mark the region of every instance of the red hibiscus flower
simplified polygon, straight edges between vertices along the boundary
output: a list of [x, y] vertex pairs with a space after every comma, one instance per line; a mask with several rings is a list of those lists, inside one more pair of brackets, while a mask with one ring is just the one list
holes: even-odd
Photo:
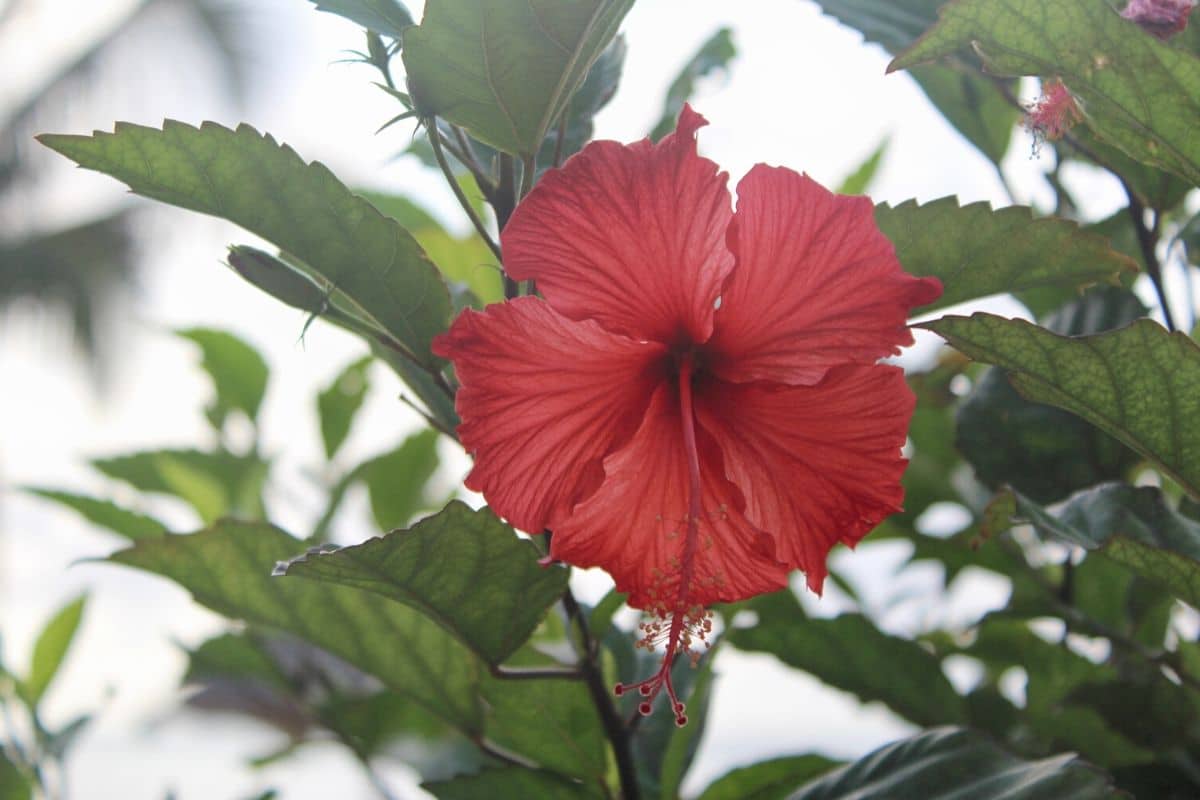
[[906, 275], [876, 224], [868, 198], [836, 196], [793, 170], [758, 165], [739, 183], [734, 213], [725, 174], [696, 151], [695, 132], [706, 120], [685, 106], [675, 132], [656, 144], [595, 141], [557, 170], [550, 170], [516, 210], [501, 235], [505, 269], [516, 280], [533, 280], [545, 299], [530, 296], [462, 313], [433, 349], [454, 363], [459, 381], [460, 439], [476, 461], [465, 485], [483, 494], [494, 511], [525, 532], [552, 530], [551, 557], [574, 565], [607, 569], [632, 606], [650, 611], [644, 646], [666, 645], [661, 669], [648, 680], [618, 690], [639, 689], [643, 714], [664, 687], [680, 725], [687, 719], [670, 682], [670, 665], [709, 631], [705, 607], [780, 589], [793, 569], [804, 570], [809, 588], [820, 592], [828, 550], [838, 541], [853, 545], [902, 503], [903, 445], [914, 402], [899, 368], [876, 363], [913, 341], [905, 322], [910, 308], [932, 302], [942, 292], [938, 280]]

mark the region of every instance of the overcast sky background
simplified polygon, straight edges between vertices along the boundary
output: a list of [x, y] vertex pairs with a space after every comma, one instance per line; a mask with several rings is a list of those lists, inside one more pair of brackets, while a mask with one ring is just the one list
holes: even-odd
[[[344, 364], [362, 354], [357, 341], [317, 323], [299, 343], [304, 316], [253, 290], [220, 264], [226, 244], [256, 241], [229, 224], [170, 208], [144, 215], [143, 245], [149, 258], [105, 395], [92, 389], [89, 373], [32, 319], [19, 316], [0, 330], [0, 478], [6, 486], [50, 485], [128, 498], [85, 468], [85, 458], [155, 447], [205, 445], [212, 436], [200, 412], [210, 390], [192, 349], [169, 334], [170, 329], [200, 324], [234, 331], [262, 350], [274, 370], [262, 416], [268, 452], [280, 457], [271, 499], [276, 518], [285, 525], [310, 518], [317, 508], [303, 499], [304, 469], [322, 462], [312, 397]], [[70, 761], [73, 798], [162, 798], [169, 787], [180, 800], [241, 799], [272, 786], [285, 798], [374, 797], [353, 759], [334, 746], [312, 745], [301, 756], [255, 772], [245, 760], [274, 750], [281, 738], [271, 731], [234, 720], [172, 716], [184, 660], [175, 642], [193, 646], [223, 627], [223, 619], [197, 608], [175, 584], [116, 567], [74, 562], [115, 550], [119, 541], [82, 525], [73, 515], [11, 491], [0, 496], [0, 624], [7, 663], [24, 666], [38, 628], [52, 611], [83, 589], [92, 593], [84, 628], [48, 702], [53, 722], [96, 708], [99, 715]], [[597, 120], [598, 136], [625, 141], [641, 138], [657, 120], [666, 87], [697, 47], [721, 25], [731, 25], [740, 55], [728, 76], [704, 83], [693, 104], [712, 123], [700, 133], [700, 148], [737, 178], [757, 162], [786, 165], [835, 186], [886, 137], [891, 144], [871, 192], [876, 200], [932, 199], [954, 193], [963, 201], [1009, 202], [990, 165], [940, 119], [906, 75], [885, 75], [886, 55], [801, 0], [764, 0], [735, 4], [713, 0], [639, 0], [625, 22], [628, 56], [619, 93]], [[397, 110], [366, 67], [334, 63], [363, 40], [357, 28], [300, 0], [262, 0], [252, 5], [258, 77], [248, 110], [236, 111], [197, 76], [212, 65], [168, 42], [147, 48], [126, 73], [137, 76], [81, 109], [62, 109], [67, 133], [110, 128], [116, 118], [158, 126], [164, 117], [252, 124], [329, 166], [348, 184], [411, 195], [465, 231], [442, 181], [410, 158], [393, 159], [412, 134], [404, 124], [373, 134]], [[811, 751], [852, 758], [909, 730], [879, 706], [865, 706], [763, 656], [722, 652], [710, 725], [687, 787], [693, 792], [733, 766], [772, 756]], [[111, 26], [131, 1], [26, 0], [0, 49], [0, 108], [9, 107], [97, 32]], [[961, 584], [950, 607], [930, 607], [933, 567], [891, 577], [904, 545], [865, 545], [837, 559], [874, 607], [909, 591], [913, 596], [883, 617], [890, 630], [911, 632], [946, 617], [965, 620], [1007, 599], [1003, 583], [979, 577]], [[54, 227], [124, 195], [118, 182], [46, 159], [54, 174], [34, 220], [11, 208], [0, 224]], [[378, 369], [368, 403], [341, 458], [344, 464], [388, 448], [415, 426], [414, 416], [395, 400], [400, 384]], [[1047, 202], [1026, 134], [1015, 139], [1004, 168], [1021, 202]], [[1103, 216], [1121, 203], [1118, 188], [1079, 171], [1090, 215]], [[418, 797], [413, 773], [401, 767], [386, 772], [401, 797]], [[580, 592], [591, 601], [605, 592], [607, 578], [595, 574], [581, 577]], [[844, 607], [832, 588], [821, 602], [806, 601], [816, 614], [832, 614]], [[447, 444], [447, 484], [459, 478], [466, 461]], [[154, 510], [187, 525], [187, 517], [168, 504]], [[925, 338], [919, 349], [927, 356], [936, 344]]]

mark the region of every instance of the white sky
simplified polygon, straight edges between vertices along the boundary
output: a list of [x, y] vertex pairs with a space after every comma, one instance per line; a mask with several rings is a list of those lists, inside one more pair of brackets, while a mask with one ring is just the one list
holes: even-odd
[[[43, 342], [44, 330], [29, 320], [5, 327], [0, 349], [0, 477], [10, 486], [37, 484], [122, 495], [85, 468], [83, 459], [149, 447], [204, 445], [210, 435], [200, 413], [208, 389], [192, 351], [166, 332], [175, 327], [203, 325], [233, 330], [267, 353], [274, 372], [263, 415], [268, 452], [280, 455], [275, 508], [282, 523], [305, 519], [315, 511], [302, 497], [304, 467], [321, 463], [312, 396], [342, 365], [361, 353], [354, 340], [318, 323], [298, 345], [304, 315], [278, 305], [220, 266], [226, 243], [255, 241], [228, 224], [173, 209], [149, 214], [145, 235], [153, 257], [126, 328], [108, 396], [96, 397], [81, 366]], [[280, 741], [272, 732], [232, 720], [169, 717], [184, 659], [170, 642], [199, 643], [223, 624], [170, 583], [115, 567], [72, 563], [113, 550], [118, 541], [85, 528], [69, 513], [9, 491], [0, 496], [0, 622], [8, 664], [26, 664], [35, 630], [52, 610], [85, 587], [93, 594], [83, 631], [50, 700], [50, 718], [60, 722], [83, 710], [99, 709], [99, 717], [72, 758], [70, 777], [74, 798], [162, 798], [169, 787], [183, 800], [245, 797], [272, 786], [289, 798], [372, 797], [371, 790], [348, 756], [326, 745], [256, 773], [244, 761], [272, 750]], [[727, 80], [706, 83], [693, 103], [712, 123], [701, 132], [701, 149], [738, 177], [757, 161], [790, 166], [834, 186], [886, 137], [891, 145], [872, 192], [877, 200], [931, 199], [948, 194], [1002, 204], [1007, 201], [990, 165], [936, 115], [906, 75], [884, 76], [885, 55], [801, 0], [754, 0], [750, 2], [639, 0], [623, 27], [630, 48], [620, 92], [598, 120], [598, 135], [621, 140], [641, 138], [658, 117], [665, 88], [692, 52], [720, 25], [731, 25], [741, 55]], [[72, 117], [71, 132], [110, 128], [116, 118], [157, 125], [165, 115], [194, 123], [210, 117], [229, 125], [244, 119], [328, 165], [348, 183], [410, 194], [452, 219], [454, 202], [439, 180], [410, 159], [390, 160], [411, 134], [403, 125], [376, 136], [373, 131], [396, 111], [366, 68], [331, 63], [362, 41], [355, 26], [314, 10], [303, 0], [261, 0], [253, 13], [270, 27], [270, 44], [259, 44], [267, 84], [254, 95], [255, 111], [235, 113], [181, 73], [159, 52], [141, 66], [138, 82], [116, 88], [112, 103]], [[843, 758], [859, 755], [907, 730], [880, 706], [864, 707], [767, 657], [725, 651], [707, 736], [687, 786], [693, 793], [732, 766], [777, 755], [815, 750]], [[73, 48], [119, 16], [120, 2], [28, 0], [19, 35], [0, 44], [0, 110], [39, 82], [38, 64], [69, 58]], [[381, 371], [344, 459], [381, 451], [404, 435], [415, 420], [395, 399], [399, 386]], [[928, 596], [929, 576], [917, 570], [898, 583], [890, 575], [903, 550], [868, 545], [838, 559], [875, 605], [909, 590]], [[41, 219], [13, 217], [22, 225], [62, 221], [120, 197], [123, 189], [110, 178], [60, 167]], [[1046, 199], [1024, 136], [1015, 141], [1006, 168], [1022, 202]], [[959, 593], [949, 614], [960, 620], [1005, 600], [1004, 586], [981, 579]], [[885, 618], [895, 631], [930, 623], [930, 609], [911, 603]], [[1099, 181], [1087, 194], [1097, 216], [1120, 202], [1115, 187]], [[402, 797], [416, 796], [411, 774], [401, 768], [387, 773]], [[841, 607], [834, 589], [815, 611], [827, 615]], [[594, 599], [604, 580], [589, 575], [581, 590]], [[176, 507], [155, 508], [185, 521]]]

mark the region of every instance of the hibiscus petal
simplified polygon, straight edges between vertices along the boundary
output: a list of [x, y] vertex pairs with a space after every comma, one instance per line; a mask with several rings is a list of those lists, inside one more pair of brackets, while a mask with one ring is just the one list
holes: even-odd
[[865, 197], [836, 196], [808, 177], [788, 169], [756, 165], [738, 184], [738, 207], [730, 229], [729, 244], [738, 262], [723, 292], [709, 349], [713, 354], [712, 369], [730, 381], [769, 380], [797, 384], [815, 384], [829, 367], [841, 363], [872, 363], [914, 341], [905, 323], [910, 308], [930, 302], [942, 294], [940, 282], [932, 278], [917, 279], [902, 271], [892, 245], [874, 223], [872, 202]]
[[726, 475], [744, 493], [746, 518], [774, 538], [776, 557], [790, 566], [804, 570], [809, 587], [819, 593], [827, 572], [825, 558], [836, 541], [853, 545], [891, 513], [900, 510], [904, 492], [899, 482], [907, 461], [900, 454], [915, 401], [899, 368], [883, 365], [864, 366], [851, 365], [832, 368], [817, 386], [711, 381], [697, 389], [697, 415], [701, 425], [716, 440], [723, 453]]
[[653, 397], [641, 426], [627, 444], [604, 460], [605, 478], [601, 487], [554, 528], [551, 556], [579, 566], [600, 566], [610, 573], [633, 607], [650, 609], [664, 603], [671, 607], [679, 599], [680, 577], [687, 565], [691, 576], [686, 601], [688, 605], [738, 600], [786, 586], [788, 570], [771, 555], [771, 540], [747, 521], [738, 509], [744, 504], [736, 488], [725, 479], [719, 451], [703, 431], [697, 431], [702, 491], [701, 515], [693, 558], [686, 557], [689, 486], [688, 464], [683, 441], [677, 390], [669, 384], [661, 386]]
[[653, 145], [647, 139], [629, 146], [610, 141], [592, 142], [558, 170], [549, 170], [513, 214], [502, 233], [502, 248], [507, 274], [518, 280], [532, 279], [553, 308], [573, 319], [594, 319], [610, 331], [638, 338], [674, 343], [684, 339], [701, 343], [711, 335], [714, 303], [734, 261], [724, 241], [732, 213], [726, 175], [711, 161], [697, 156], [695, 131], [707, 122], [686, 106], [675, 132]]
[[447, 333], [434, 340], [434, 353], [453, 360], [460, 383], [455, 405], [463, 423], [457, 429], [464, 448], [475, 457], [475, 465], [465, 482], [467, 487], [483, 494], [494, 511], [522, 530], [538, 533], [598, 486], [603, 476], [601, 459], [633, 434], [656, 385], [664, 380], [664, 345], [640, 342], [606, 332], [593, 322], [575, 322], [560, 315], [541, 299], [529, 297], [487, 307], [483, 313], [465, 309]]

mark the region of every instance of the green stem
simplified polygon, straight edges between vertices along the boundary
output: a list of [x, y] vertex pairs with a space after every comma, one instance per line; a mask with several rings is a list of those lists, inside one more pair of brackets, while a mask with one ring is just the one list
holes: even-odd
[[596, 643], [589, 630], [586, 618], [569, 588], [561, 599], [569, 620], [575, 620], [583, 644], [579, 666], [612, 748], [615, 757], [623, 800], [640, 800], [640, 791], [629, 733], [616, 708], [610, 688], [606, 683], [595, 659]]
[[483, 222], [478, 216], [446, 160], [436, 119], [431, 117], [425, 123], [435, 158], [456, 198], [478, 233], [497, 259], [501, 261], [501, 252], [499, 247], [492, 239]]

